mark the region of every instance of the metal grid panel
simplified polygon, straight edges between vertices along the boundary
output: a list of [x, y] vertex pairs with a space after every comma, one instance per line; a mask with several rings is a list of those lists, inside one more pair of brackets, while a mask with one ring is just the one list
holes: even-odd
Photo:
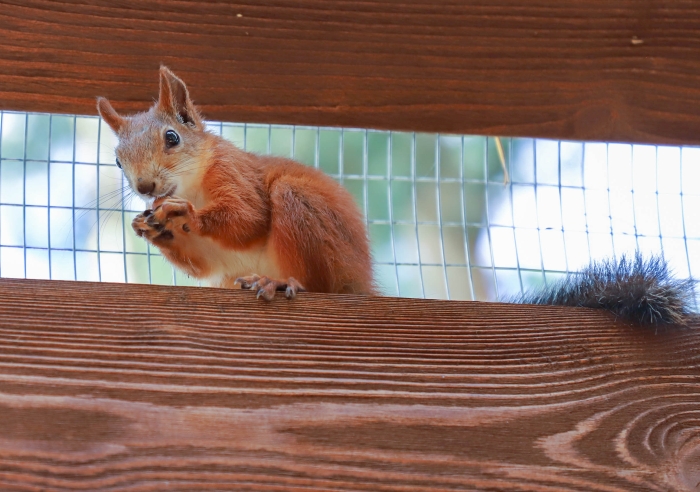
[[[589, 260], [632, 251], [663, 252], [679, 276], [700, 275], [700, 149], [692, 147], [666, 147], [521, 139], [502, 139], [511, 182], [506, 185], [493, 138], [329, 128], [209, 123], [209, 129], [250, 151], [288, 156], [327, 172], [349, 189], [364, 212], [371, 237], [378, 281], [385, 294], [413, 297], [494, 300], [545, 283], [584, 266]], [[159, 254], [131, 232], [130, 222], [146, 205], [131, 192], [114, 162], [114, 136], [107, 126], [95, 117], [2, 112], [0, 120], [0, 276], [194, 285], [198, 282], [171, 268]]]

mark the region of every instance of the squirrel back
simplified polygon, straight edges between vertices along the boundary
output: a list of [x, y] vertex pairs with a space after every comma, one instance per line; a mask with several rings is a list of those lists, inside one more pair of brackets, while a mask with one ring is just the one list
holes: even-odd
[[689, 316], [693, 313], [692, 306], [695, 296], [695, 282], [692, 278], [684, 279], [674, 278], [665, 259], [659, 255], [646, 259], [638, 252], [631, 258], [622, 254], [619, 260], [610, 259], [592, 263], [580, 272], [568, 274], [565, 278], [540, 290], [529, 291], [515, 297], [512, 302], [524, 304], [553, 305], [605, 309], [612, 312], [620, 318], [641, 325], [686, 325]]

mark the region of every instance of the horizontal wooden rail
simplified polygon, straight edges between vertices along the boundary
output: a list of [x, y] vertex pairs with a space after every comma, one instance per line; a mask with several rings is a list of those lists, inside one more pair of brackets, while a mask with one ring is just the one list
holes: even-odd
[[95, 114], [94, 101], [97, 94], [111, 98], [119, 110], [132, 111], [144, 109], [156, 94], [158, 64], [166, 63], [185, 79], [208, 118], [229, 121], [326, 125], [424, 131], [663, 143], [700, 143], [700, 0], [661, 2], [649, 0], [556, 0], [438, 1], [258, 0], [239, 3], [154, 0], [87, 0], [83, 1], [1, 0], [0, 5], [0, 109]]
[[656, 334], [617, 323], [608, 314], [590, 310], [477, 303], [302, 294], [295, 300], [257, 301], [250, 292], [192, 288], [18, 280], [0, 279], [0, 489], [5, 490], [326, 490], [411, 491], [438, 490], [695, 490], [700, 479], [700, 335], [697, 329]]

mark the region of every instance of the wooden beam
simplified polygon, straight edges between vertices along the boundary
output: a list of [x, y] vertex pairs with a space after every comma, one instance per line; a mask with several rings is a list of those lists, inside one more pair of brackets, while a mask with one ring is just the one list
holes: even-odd
[[439, 132], [662, 143], [700, 143], [700, 0], [661, 2], [650, 0], [544, 0], [454, 1], [416, 0], [361, 2], [342, 0], [270, 0], [243, 2], [217, 2], [150, 0], [88, 0], [84, 1], [0, 0], [0, 109], [95, 114], [94, 99], [99, 95], [110, 97], [122, 111], [143, 110], [157, 94], [157, 67], [164, 62], [184, 78], [208, 119], [228, 121], [343, 126]]
[[698, 355], [700, 333], [696, 329], [656, 334], [617, 323], [605, 313], [590, 310], [478, 303], [301, 294], [297, 300], [257, 301], [250, 292], [192, 288], [1, 279], [0, 292], [0, 490], [116, 489], [143, 490], [422, 490], [693, 490], [700, 481], [700, 371]]

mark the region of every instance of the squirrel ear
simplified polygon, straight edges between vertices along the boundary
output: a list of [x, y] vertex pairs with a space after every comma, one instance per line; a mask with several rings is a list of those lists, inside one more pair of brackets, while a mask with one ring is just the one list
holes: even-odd
[[202, 128], [203, 124], [200, 115], [191, 100], [186, 86], [184, 82], [165, 66], [161, 66], [160, 71], [160, 88], [159, 99], [157, 104], [159, 109], [169, 114], [174, 115], [182, 124], [189, 124], [197, 128]]
[[106, 98], [100, 97], [97, 100], [97, 109], [99, 114], [115, 133], [119, 133], [120, 129], [125, 125], [126, 119], [119, 115], [114, 109], [110, 103]]

